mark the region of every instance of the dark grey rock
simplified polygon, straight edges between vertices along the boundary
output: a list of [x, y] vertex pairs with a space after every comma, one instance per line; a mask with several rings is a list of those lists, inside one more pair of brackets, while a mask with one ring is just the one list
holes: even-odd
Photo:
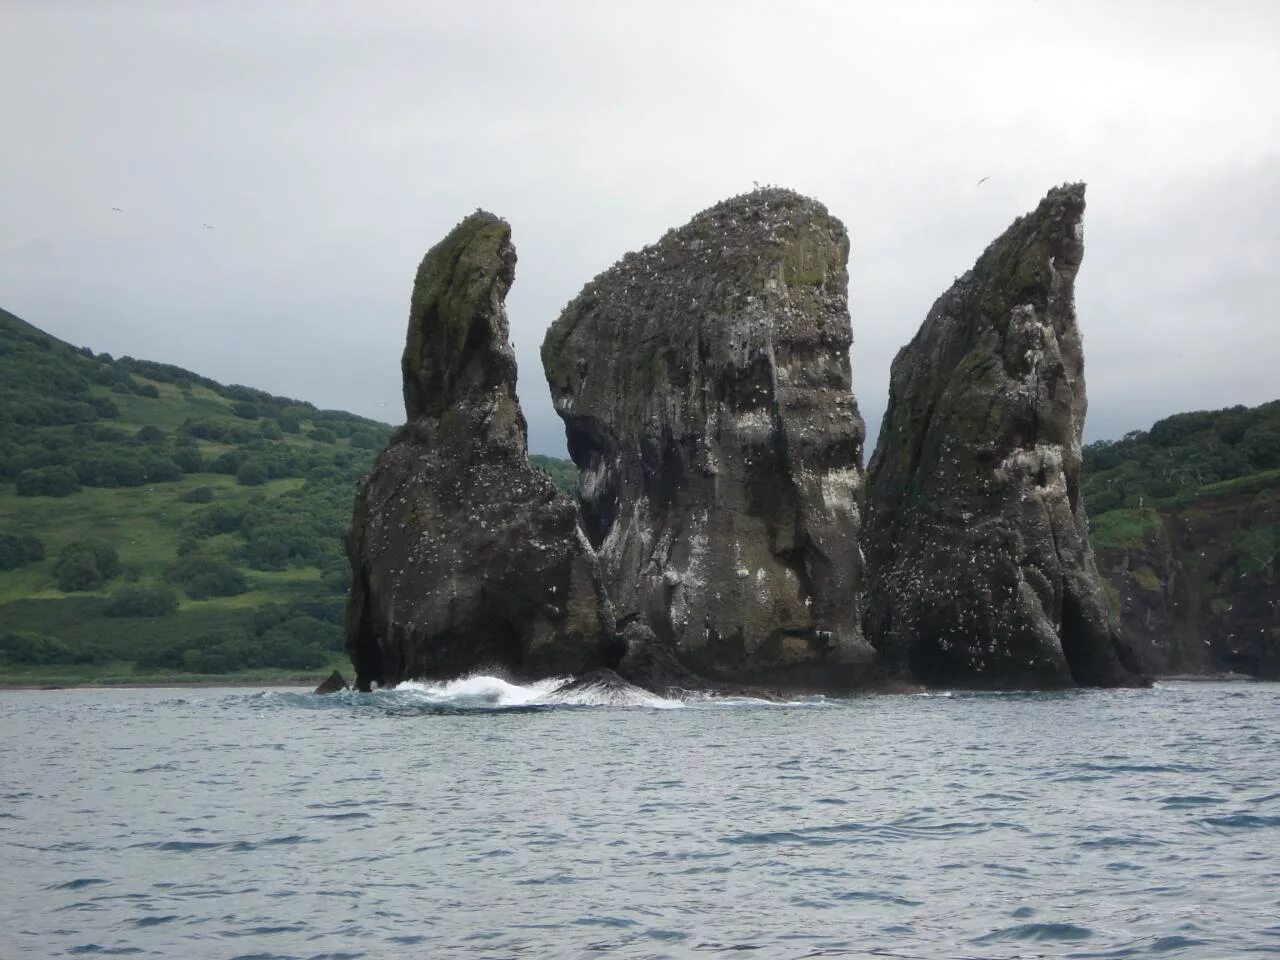
[[516, 370], [504, 302], [513, 280], [516, 258], [507, 223], [488, 213], [476, 212], [427, 253], [416, 275], [403, 368], [407, 423], [392, 438], [359, 488], [346, 544], [354, 575], [346, 613], [346, 642], [360, 690], [413, 678], [445, 678], [491, 667], [515, 676], [542, 676], [586, 671], [617, 658], [615, 628], [592, 548], [578, 526], [576, 505], [527, 461], [526, 424], [515, 394]]
[[1280, 530], [1280, 485], [1242, 486], [1150, 512], [1155, 522], [1141, 543], [1098, 548], [1098, 564], [1119, 598], [1122, 630], [1147, 673], [1158, 676], [1243, 674], [1271, 680], [1280, 679], [1280, 576], [1270, 532]]
[[617, 706], [644, 705], [653, 702], [653, 693], [632, 683], [611, 669], [601, 668], [592, 670], [561, 685], [542, 698], [543, 702], [588, 705], [613, 705]]
[[322, 695], [345, 691], [349, 689], [349, 685], [339, 670], [334, 670], [329, 676], [316, 687], [313, 693], [318, 695]]
[[680, 660], [671, 641], [661, 641], [650, 628], [636, 621], [626, 625], [622, 635], [625, 651], [616, 668], [618, 674], [632, 684], [663, 695], [676, 690], [698, 690], [708, 687], [707, 681], [687, 668]]
[[1081, 438], [1086, 406], [1082, 350], [1074, 302], [1074, 281], [1083, 256], [1084, 184], [1052, 189], [1034, 212], [1017, 220], [933, 306], [917, 335], [893, 360], [889, 406], [870, 467], [870, 511], [865, 537], [870, 588], [867, 631], [890, 665], [926, 684], [1003, 688], [1130, 684], [1141, 681], [1136, 660], [1122, 641], [1090, 548], [1080, 488]]
[[862, 561], [858, 545], [864, 499], [861, 453], [865, 430], [851, 393], [846, 229], [821, 204], [786, 190], [766, 189], [725, 201], [599, 275], [566, 308], [543, 340], [542, 359], [557, 411], [565, 421], [570, 454], [579, 468], [583, 525], [601, 560], [607, 589], [618, 615], [649, 627], [686, 667], [712, 678], [822, 688], [853, 686], [868, 679], [875, 653], [861, 634]]

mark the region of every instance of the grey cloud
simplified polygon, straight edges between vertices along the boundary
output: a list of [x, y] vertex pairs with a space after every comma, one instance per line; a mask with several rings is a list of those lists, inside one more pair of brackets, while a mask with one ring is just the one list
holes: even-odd
[[548, 401], [536, 350], [545, 328], [590, 276], [708, 205], [760, 182], [783, 183], [820, 198], [851, 230], [855, 390], [873, 433], [883, 412], [890, 359], [921, 322], [930, 304], [1005, 226], [1058, 181], [1090, 181], [1087, 250], [1078, 290], [1091, 390], [1090, 437], [1114, 436], [1174, 411], [1275, 397], [1280, 128], [1280, 8], [1273, 3], [989, 4], [542, 3], [378, 5], [28, 2], [6, 6], [0, 48], [7, 147], [0, 156], [0, 304], [78, 344], [175, 362], [214, 376], [393, 421], [400, 416], [398, 362], [413, 271], [424, 250], [478, 205], [510, 219], [520, 259], [509, 307], [533, 449], [560, 454], [564, 438]]

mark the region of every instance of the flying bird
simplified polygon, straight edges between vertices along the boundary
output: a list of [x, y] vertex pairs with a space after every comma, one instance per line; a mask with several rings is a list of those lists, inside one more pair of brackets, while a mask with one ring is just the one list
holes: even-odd
[[212, 230], [213, 229], [212, 225], [205, 223], [204, 222], [203, 227], [208, 230]]
[[111, 210], [116, 213], [120, 213], [122, 212], [121, 208], [112, 206]]
[[990, 179], [989, 175], [981, 178], [977, 183], [978, 186]]

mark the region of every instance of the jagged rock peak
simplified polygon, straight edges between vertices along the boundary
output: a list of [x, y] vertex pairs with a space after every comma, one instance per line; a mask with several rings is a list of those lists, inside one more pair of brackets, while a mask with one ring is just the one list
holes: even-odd
[[768, 187], [721, 202], [597, 276], [571, 301], [546, 335], [541, 355], [556, 409], [565, 421], [570, 454], [579, 468], [584, 527], [600, 554], [610, 596], [620, 616], [633, 616], [689, 667], [714, 678], [826, 687], [855, 684], [865, 673], [874, 653], [860, 635], [861, 559], [857, 541], [864, 499], [860, 453], [865, 431], [850, 389], [847, 232], [822, 204], [788, 190]]
[[486, 392], [505, 383], [514, 395], [516, 368], [504, 303], [513, 281], [516, 258], [509, 223], [490, 213], [478, 209], [427, 252], [418, 268], [412, 294], [407, 338], [402, 363], [404, 397], [408, 421], [428, 413], [438, 415], [469, 393]]
[[1136, 662], [1122, 640], [1091, 552], [1080, 489], [1081, 439], [1086, 406], [1082, 348], [1074, 304], [1074, 281], [1083, 256], [1084, 184], [1070, 184], [1051, 190], [1034, 212], [1015, 221], [935, 303], [917, 334], [893, 361], [889, 403], [870, 468], [870, 512], [865, 536], [870, 588], [867, 632], [883, 653], [927, 684], [995, 687], [1114, 685], [1137, 681]]
[[488, 668], [533, 677], [571, 673], [608, 666], [619, 659], [617, 634], [595, 555], [580, 528], [575, 504], [527, 461], [525, 421], [516, 398], [516, 367], [510, 346], [504, 298], [512, 283], [516, 257], [506, 222], [480, 211], [465, 220], [425, 256], [415, 281], [403, 368], [408, 423], [395, 433], [358, 490], [346, 547], [354, 575], [346, 613], [346, 642], [360, 690], [410, 679], [450, 677]]

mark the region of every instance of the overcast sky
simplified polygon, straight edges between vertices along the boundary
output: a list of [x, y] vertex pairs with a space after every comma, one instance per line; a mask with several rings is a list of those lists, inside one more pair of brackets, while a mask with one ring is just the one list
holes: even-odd
[[850, 230], [854, 390], [873, 435], [885, 408], [889, 363], [940, 294], [1016, 216], [1032, 208], [1052, 184], [1088, 180], [1085, 259], [1077, 289], [1091, 402], [1087, 439], [1114, 437], [1176, 411], [1276, 399], [1280, 386], [1280, 2], [862, 3], [638, 2], [399, 3], [93, 2], [0, 0], [0, 305], [74, 344], [180, 364], [201, 373], [397, 423], [403, 419], [398, 367], [414, 270], [424, 251], [479, 205], [510, 220], [520, 262], [508, 303], [533, 451], [564, 455], [563, 431], [551, 408], [537, 353], [545, 328], [592, 275], [718, 200], [772, 182], [819, 198]]

